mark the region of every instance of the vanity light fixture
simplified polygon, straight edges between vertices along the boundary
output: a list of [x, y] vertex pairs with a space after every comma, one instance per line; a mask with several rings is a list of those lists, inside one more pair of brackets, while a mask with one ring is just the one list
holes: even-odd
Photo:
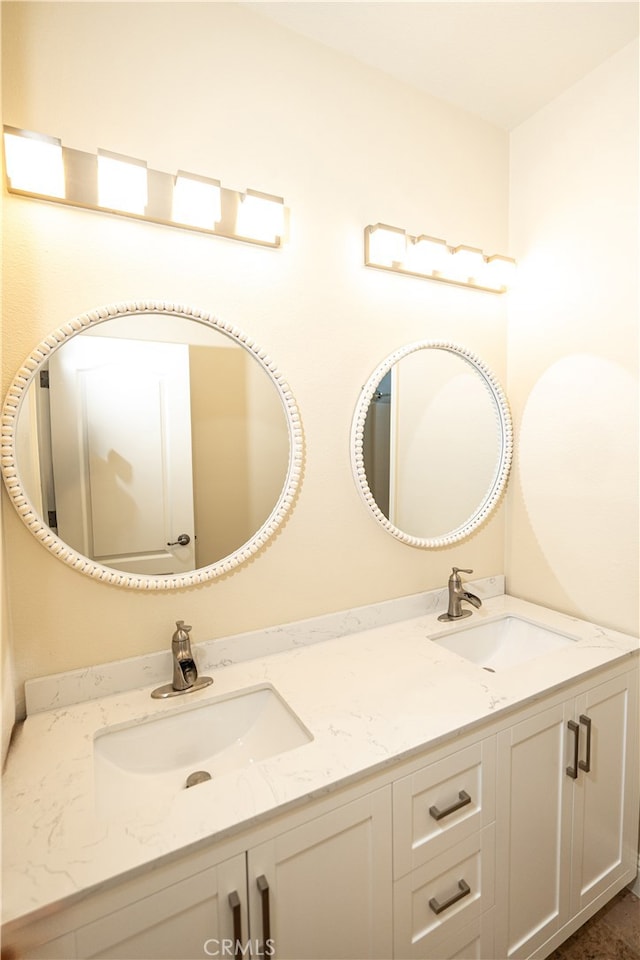
[[368, 247], [368, 253], [373, 263], [392, 269], [399, 269], [404, 264], [407, 245], [406, 231], [400, 229], [381, 224], [366, 228], [370, 233], [365, 235], [365, 242]]
[[62, 198], [65, 194], [65, 181], [61, 141], [56, 138], [4, 126], [5, 161], [6, 173], [10, 190], [29, 192], [36, 195]]
[[449, 256], [449, 249], [445, 241], [427, 236], [420, 236], [407, 244], [405, 261], [407, 270], [413, 273], [429, 276], [434, 273], [440, 273], [445, 268], [446, 260]]
[[486, 256], [481, 249], [465, 245], [451, 246], [445, 240], [424, 235], [410, 236], [402, 229], [379, 223], [365, 227], [365, 265], [405, 275], [428, 279], [495, 293], [503, 293], [513, 286], [516, 263], [514, 259], [501, 255]]
[[487, 258], [485, 273], [485, 282], [490, 288], [509, 289], [515, 285], [516, 277], [516, 261], [511, 258], [497, 254]]
[[63, 146], [58, 139], [4, 125], [5, 164], [8, 193], [65, 204], [270, 247], [281, 247], [285, 233], [286, 213], [283, 198], [254, 190], [236, 191], [222, 187], [220, 181], [196, 174], [182, 171], [172, 174], [149, 169], [145, 161], [99, 149], [95, 155]]
[[444, 270], [449, 272], [444, 274], [457, 281], [477, 285], [483, 283], [486, 263], [481, 249], [463, 245], [459, 245], [451, 250], [452, 255], [447, 261]]
[[221, 192], [220, 181], [178, 171], [175, 181], [173, 192], [173, 200], [172, 217], [175, 223], [211, 229], [221, 220], [222, 213], [221, 204]]
[[146, 162], [98, 148], [97, 159], [98, 183], [98, 206], [120, 212], [144, 215], [148, 201], [148, 175]]
[[240, 199], [236, 224], [236, 229], [239, 236], [248, 238], [258, 241], [276, 242], [277, 238], [282, 236], [284, 225], [284, 202], [282, 198], [252, 190], [247, 190]]

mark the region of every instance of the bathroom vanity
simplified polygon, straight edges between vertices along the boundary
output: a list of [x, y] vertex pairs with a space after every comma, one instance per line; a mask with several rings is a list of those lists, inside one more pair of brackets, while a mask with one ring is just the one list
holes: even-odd
[[[14, 740], [4, 778], [3, 944], [23, 958], [183, 958], [260, 955], [281, 958], [543, 958], [635, 876], [638, 864], [638, 640], [501, 594], [490, 598], [463, 623], [440, 623], [435, 610], [410, 618], [212, 670], [214, 685], [174, 702], [151, 700], [150, 685], [30, 714]], [[145, 749], [151, 768], [131, 773], [109, 794], [108, 769], [97, 776], [97, 747], [109, 737], [125, 744], [110, 756], [115, 776], [121, 776], [137, 729], [147, 738], [156, 725], [179, 718], [181, 725], [212, 705], [231, 703], [256, 691], [267, 691], [266, 701], [282, 703], [306, 735], [278, 753], [234, 760], [191, 790], [152, 768], [153, 746]], [[520, 650], [513, 663], [486, 649], [484, 634], [506, 632], [497, 647]], [[529, 640], [507, 635], [514, 626]], [[450, 647], [454, 634], [465, 655]]]

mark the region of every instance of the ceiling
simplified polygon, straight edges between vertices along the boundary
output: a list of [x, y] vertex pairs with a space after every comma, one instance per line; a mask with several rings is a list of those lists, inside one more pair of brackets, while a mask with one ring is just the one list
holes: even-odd
[[243, 4], [294, 31], [381, 70], [402, 81], [471, 112], [500, 127], [512, 129], [639, 35], [637, 0], [601, 2], [539, 0], [535, 3], [522, 0], [451, 2], [371, 2], [367, 0], [264, 2], [257, 1]]

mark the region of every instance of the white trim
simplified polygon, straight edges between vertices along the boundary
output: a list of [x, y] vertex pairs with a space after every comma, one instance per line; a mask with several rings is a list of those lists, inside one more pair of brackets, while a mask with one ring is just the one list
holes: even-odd
[[[446, 586], [434, 590], [243, 633], [211, 639], [207, 638], [193, 644], [194, 654], [200, 673], [217, 672], [228, 666], [284, 652], [443, 611], [447, 609], [448, 591]], [[141, 687], [161, 684], [171, 677], [172, 663], [168, 641], [165, 649], [122, 660], [88, 666], [57, 674], [34, 678], [25, 682], [26, 703], [18, 704], [19, 718], [52, 709], [60, 708]], [[466, 581], [466, 585], [483, 600], [505, 595], [505, 575], [499, 574], [491, 577]]]
[[628, 888], [635, 896], [640, 898], [640, 850], [638, 856], [638, 860], [637, 864], [638, 870], [635, 879], [632, 884], [629, 885]]

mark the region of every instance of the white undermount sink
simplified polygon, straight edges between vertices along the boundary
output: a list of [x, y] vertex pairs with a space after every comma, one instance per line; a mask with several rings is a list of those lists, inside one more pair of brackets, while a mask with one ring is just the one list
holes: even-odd
[[131, 724], [102, 731], [94, 739], [94, 757], [96, 809], [102, 814], [138, 806], [148, 800], [174, 794], [184, 789], [190, 776], [197, 773], [196, 782], [217, 777], [308, 743], [313, 737], [277, 692], [269, 685], [259, 687]]
[[520, 617], [505, 616], [497, 619], [477, 624], [467, 623], [456, 630], [430, 636], [431, 640], [450, 651], [492, 672], [497, 672], [526, 662], [574, 643], [575, 638]]

